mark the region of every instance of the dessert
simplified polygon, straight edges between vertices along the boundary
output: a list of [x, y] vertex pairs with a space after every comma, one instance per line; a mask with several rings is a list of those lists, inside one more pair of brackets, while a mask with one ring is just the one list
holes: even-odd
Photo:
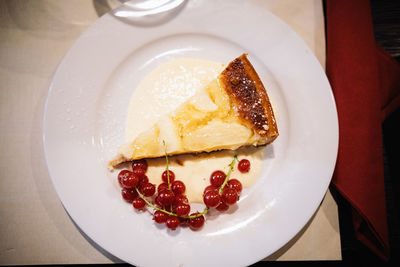
[[[231, 62], [223, 71], [220, 63], [195, 59], [179, 59], [159, 66], [143, 79], [131, 99], [126, 130], [127, 143], [120, 148], [120, 155], [108, 164], [113, 167], [123, 162], [130, 161], [129, 170], [123, 169], [118, 175], [122, 198], [131, 204], [137, 212], [152, 209], [154, 223], [165, 225], [167, 229], [174, 230], [181, 226], [189, 226], [193, 231], [202, 228], [211, 209], [223, 213], [238, 202], [243, 189], [251, 185], [258, 176], [261, 169], [263, 147], [257, 147], [272, 142], [278, 136], [278, 132], [272, 106], [262, 82], [244, 53]], [[185, 90], [193, 90], [193, 95], [183, 97], [177, 108], [163, 111], [162, 106], [172, 106], [169, 97], [178, 98], [186, 93], [178, 88], [183, 85]], [[196, 206], [192, 203], [200, 203], [205, 208], [200, 212]]]
[[245, 53], [231, 62], [216, 79], [185, 102], [172, 112], [163, 116], [149, 129], [138, 135], [135, 139], [121, 147], [118, 156], [108, 164], [113, 167], [123, 162], [146, 158], [156, 158], [164, 156], [165, 151], [168, 155], [217, 151], [224, 149], [235, 150], [243, 146], [258, 146], [270, 143], [279, 135], [273, 111], [266, 91], [258, 75], [247, 58]]

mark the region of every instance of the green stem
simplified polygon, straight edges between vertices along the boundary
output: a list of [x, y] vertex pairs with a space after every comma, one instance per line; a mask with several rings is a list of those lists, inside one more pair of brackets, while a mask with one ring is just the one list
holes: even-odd
[[231, 174], [233, 170], [235, 161], [239, 159], [238, 158], [237, 155], [235, 155], [233, 160], [232, 161], [229, 165], [229, 169], [226, 175], [226, 177], [224, 181], [219, 190], [219, 194], [221, 194], [228, 181]]
[[183, 218], [190, 218], [188, 219], [199, 217], [208, 213], [209, 208], [207, 206], [203, 211], [203, 212], [196, 214], [187, 216], [183, 216]]
[[167, 152], [165, 141], [163, 140], [164, 149], [165, 151], [166, 165], [167, 177], [168, 185], [168, 189], [171, 190], [170, 176], [169, 169], [169, 162]]

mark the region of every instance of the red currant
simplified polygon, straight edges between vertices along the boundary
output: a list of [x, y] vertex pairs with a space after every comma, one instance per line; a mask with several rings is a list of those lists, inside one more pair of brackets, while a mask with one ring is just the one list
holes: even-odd
[[222, 198], [223, 202], [224, 202], [229, 205], [232, 205], [236, 203], [238, 199], [238, 194], [235, 189], [229, 188], [224, 188], [224, 190], [222, 192]]
[[173, 192], [170, 190], [162, 190], [158, 195], [159, 200], [158, 200], [160, 204], [162, 204], [163, 207], [171, 205], [174, 201], [175, 200], [175, 196]]
[[138, 194], [135, 188], [132, 189], [122, 188], [121, 192], [123, 199], [124, 199], [129, 202], [132, 202], [134, 198], [135, 199], [138, 195]]
[[221, 200], [221, 196], [219, 195], [217, 191], [208, 191], [208, 192], [204, 194], [203, 198], [204, 204], [208, 207], [214, 207], [218, 206]]
[[189, 204], [188, 198], [184, 195], [175, 195], [175, 199], [173, 203], [173, 205], [177, 206], [177, 205], [181, 203], [185, 204]]
[[141, 176], [139, 176], [139, 185], [146, 183], [150, 182], [149, 181], [148, 177], [145, 175]]
[[182, 203], [178, 204], [175, 208], [175, 213], [179, 216], [185, 216], [189, 214], [190, 210], [190, 205]]
[[160, 197], [157, 195], [155, 199], [155, 204], [160, 207], [163, 207], [163, 205], [160, 201]]
[[130, 172], [128, 173], [122, 177], [121, 182], [122, 186], [129, 189], [134, 188], [138, 185], [139, 181], [139, 177], [132, 172]]
[[139, 168], [135, 168], [131, 171], [140, 177], [145, 176], [146, 171], [143, 169]]
[[188, 218], [180, 217], [177, 218], [180, 220], [180, 225], [182, 226], [186, 226], [188, 223], [189, 218], [188, 220]]
[[245, 159], [243, 159], [239, 161], [238, 166], [238, 170], [243, 173], [247, 173], [250, 169], [250, 165], [251, 165], [249, 160]]
[[139, 210], [143, 209], [146, 205], [145, 201], [141, 198], [140, 197], [136, 197], [133, 201], [132, 204], [134, 208]]
[[165, 222], [166, 222], [166, 221], [168, 217], [169, 216], [165, 213], [161, 211], [157, 210], [157, 212], [156, 210], [153, 216], [154, 221], [159, 224], [161, 224]]
[[[196, 230], [200, 229], [204, 224], [204, 222], [205, 220], [203, 215], [193, 218], [190, 218], [189, 221], [189, 225], [191, 229]], [[190, 216], [195, 215], [199, 213], [194, 213]]]
[[162, 178], [163, 182], [167, 183], [168, 185], [168, 176], [167, 174], [169, 171], [169, 182], [172, 183], [175, 179], [175, 175], [173, 171], [169, 170], [168, 171], [167, 173], [167, 170], [165, 170], [162, 174]]
[[236, 179], [230, 179], [229, 181], [228, 179], [227, 187], [236, 190], [237, 193], [240, 194], [242, 190], [242, 185], [240, 181]]
[[166, 225], [169, 229], [174, 230], [180, 225], [180, 221], [178, 217], [174, 216], [169, 216], [166, 221]]
[[164, 190], [167, 190], [168, 188], [168, 184], [166, 183], [162, 183], [158, 185], [157, 190], [158, 193]]
[[212, 185], [218, 188], [219, 187], [222, 185], [225, 180], [226, 176], [224, 172], [220, 170], [217, 170], [212, 173], [210, 177], [210, 181], [211, 185]]
[[155, 185], [148, 182], [146, 183], [144, 183], [140, 185], [140, 191], [145, 197], [149, 197], [153, 196], [156, 190], [155, 187]]
[[123, 186], [122, 183], [122, 179], [127, 176], [131, 175], [132, 172], [128, 170], [123, 170], [119, 172], [118, 176], [118, 180], [120, 185]]
[[227, 210], [228, 210], [229, 206], [225, 203], [222, 201], [220, 203], [216, 208], [218, 211], [223, 212]]
[[175, 195], [183, 194], [184, 193], [186, 189], [185, 184], [181, 181], [177, 180], [172, 183], [171, 188]]
[[139, 160], [134, 160], [132, 163], [132, 170], [138, 169], [142, 169], [146, 172], [148, 168], [148, 165], [146, 160], [145, 159], [141, 159]]
[[216, 186], [211, 185], [207, 186], [204, 190], [203, 195], [204, 196], [207, 192], [212, 191], [218, 192], [218, 188], [214, 187]]

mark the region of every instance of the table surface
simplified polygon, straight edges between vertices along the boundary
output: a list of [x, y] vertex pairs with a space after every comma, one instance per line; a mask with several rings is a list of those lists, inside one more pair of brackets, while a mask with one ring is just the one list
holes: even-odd
[[[0, 265], [45, 264], [81, 264], [122, 262], [98, 246], [77, 227], [64, 209], [52, 185], [44, 158], [42, 138], [42, 121], [45, 101], [51, 80], [59, 63], [74, 42], [92, 23], [116, 4], [117, 0], [84, 0], [56, 1], [46, 0], [28, 1], [18, 0], [10, 1], [0, 0], [0, 123], [2, 131], [0, 137], [1, 160], [0, 167]], [[289, 242], [266, 260], [341, 260], [340, 238], [337, 206], [329, 190], [319, 208], [307, 225]], [[324, 67], [325, 65], [325, 41], [323, 9], [321, 0], [285, 0], [275, 1], [249, 0], [261, 8], [268, 9], [288, 24], [304, 39]]]

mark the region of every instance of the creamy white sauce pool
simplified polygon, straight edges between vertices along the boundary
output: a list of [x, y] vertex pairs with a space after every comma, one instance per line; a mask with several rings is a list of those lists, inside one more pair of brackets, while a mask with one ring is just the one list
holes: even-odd
[[[221, 63], [199, 59], [183, 58], [164, 63], [145, 76], [139, 84], [131, 97], [127, 118], [125, 135], [127, 143], [131, 141], [144, 131], [152, 126], [163, 115], [172, 111], [218, 76], [225, 66]], [[170, 169], [176, 174], [176, 179], [184, 182], [186, 186], [186, 195], [191, 203], [202, 203], [202, 195], [204, 188], [210, 184], [209, 179], [212, 172], [218, 170], [228, 171], [228, 166], [236, 153], [240, 159], [247, 158], [251, 163], [251, 169], [246, 175], [239, 172], [236, 165], [230, 177], [241, 181], [244, 187], [249, 187], [255, 182], [259, 175], [261, 170], [263, 147], [259, 148], [244, 148], [234, 151], [222, 151], [192, 155], [170, 156]], [[166, 169], [165, 158], [147, 160], [149, 165], [147, 173], [149, 180], [157, 185], [161, 183], [161, 174]]]

